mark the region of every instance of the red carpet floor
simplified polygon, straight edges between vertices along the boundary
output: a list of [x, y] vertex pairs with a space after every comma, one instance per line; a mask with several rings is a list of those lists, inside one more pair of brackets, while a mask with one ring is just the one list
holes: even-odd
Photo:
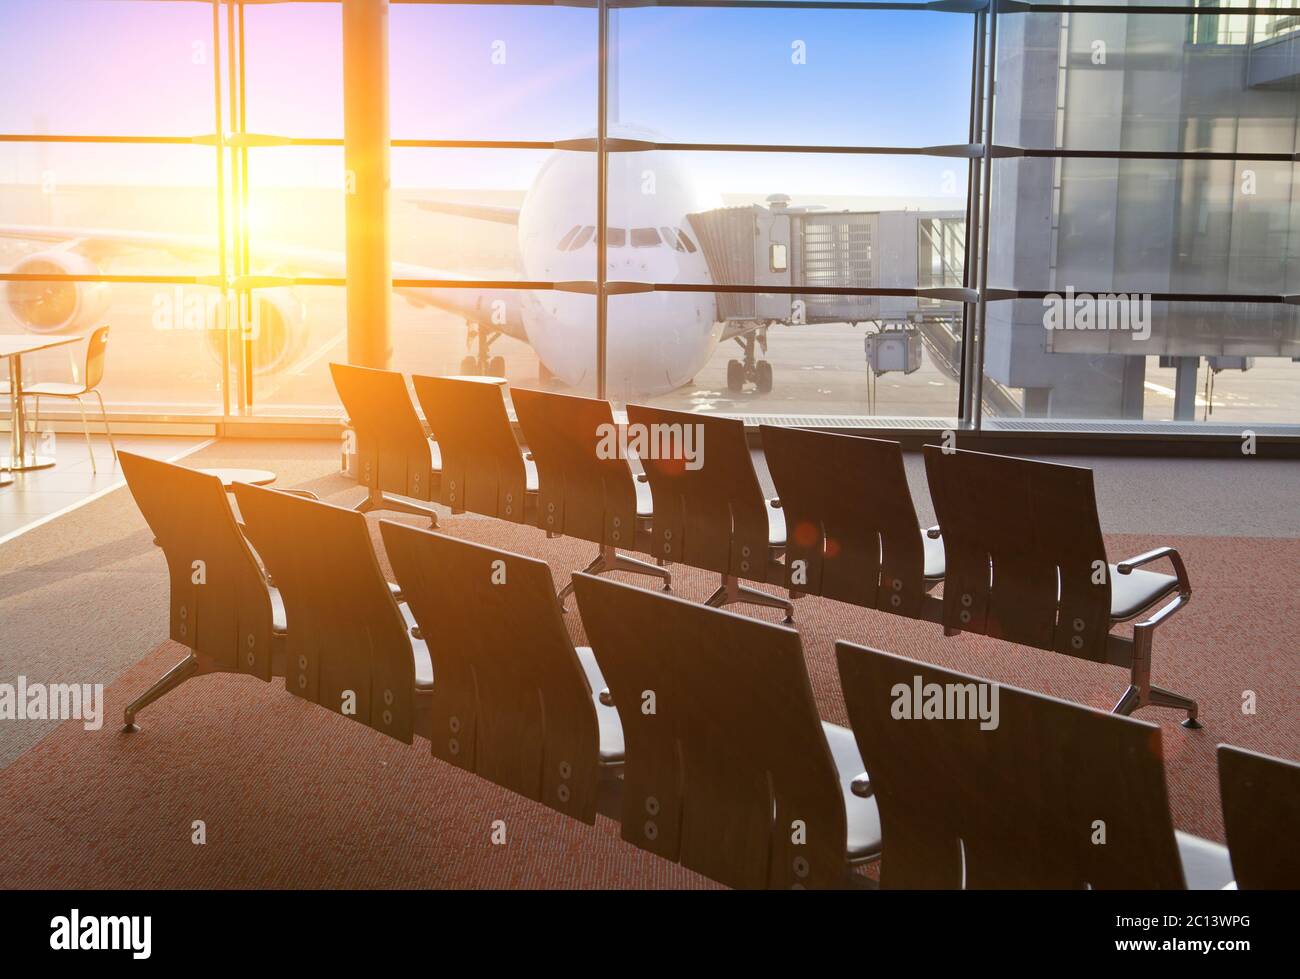
[[[212, 675], [190, 681], [140, 714], [141, 732], [125, 736], [118, 731], [123, 706], [184, 655], [180, 647], [164, 642], [108, 688], [105, 728], [91, 733], [69, 721], [0, 773], [0, 887], [702, 887], [711, 882], [620, 841], [617, 824], [604, 818], [587, 827], [431, 758], [424, 741], [408, 747], [288, 694], [280, 682]], [[1178, 537], [1196, 589], [1191, 606], [1157, 633], [1153, 682], [1198, 698], [1204, 730], [1185, 731], [1177, 712], [1146, 708], [1137, 716], [1161, 724], [1174, 823], [1183, 830], [1222, 840], [1214, 749], [1222, 741], [1294, 759], [1300, 757], [1300, 623], [1294, 591], [1300, 578], [1300, 540]], [[936, 626], [806, 598], [795, 606], [812, 682], [824, 718], [844, 723], [832, 644], [841, 637], [1108, 710], [1126, 687], [1125, 671], [975, 637], [944, 638]], [[546, 541], [541, 532], [468, 516], [443, 520], [444, 531], [549, 559], [558, 582], [589, 559], [593, 546], [570, 540]], [[712, 577], [676, 567], [675, 592], [699, 601], [712, 589]], [[1130, 536], [1107, 538], [1112, 561], [1170, 541]], [[507, 843], [491, 845], [491, 823], [506, 822]], [[206, 826], [206, 844], [191, 842], [196, 819]], [[1242, 713], [1244, 692], [1255, 692], [1256, 713]], [[576, 638], [583, 638], [576, 611], [568, 616]], [[778, 620], [780, 612], [754, 609], [759, 617]]]

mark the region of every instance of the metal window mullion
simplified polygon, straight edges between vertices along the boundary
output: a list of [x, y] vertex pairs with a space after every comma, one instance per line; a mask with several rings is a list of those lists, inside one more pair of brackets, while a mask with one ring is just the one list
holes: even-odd
[[608, 326], [607, 263], [608, 186], [607, 108], [609, 52], [609, 11], [608, 0], [598, 0], [598, 94], [597, 163], [597, 204], [596, 349], [596, 397], [604, 400], [607, 395], [607, 336]]
[[[962, 284], [964, 288], [972, 288], [977, 268], [978, 256], [971, 246], [977, 218], [976, 204], [982, 160], [973, 158], [968, 163], [968, 179], [963, 251], [963, 269]], [[979, 140], [982, 104], [984, 23], [982, 13], [976, 13], [973, 18], [972, 70], [968, 139], [973, 144]], [[971, 303], [962, 303], [961, 343], [962, 361], [959, 365], [958, 420], [960, 426], [970, 418], [969, 397], [972, 387], [970, 372], [970, 342], [973, 309]]]
[[227, 256], [227, 238], [225, 180], [223, 156], [224, 152], [221, 136], [223, 131], [221, 77], [220, 14], [220, 0], [211, 0], [212, 9], [213, 43], [214, 123], [217, 136], [214, 147], [216, 171], [218, 242], [218, 263], [222, 296], [220, 320], [223, 334], [221, 353], [222, 374], [221, 383], [223, 419], [230, 417], [229, 366], [230, 359], [228, 322], [229, 318], [229, 300]]
[[[241, 2], [238, 6], [237, 27], [238, 49], [238, 133], [242, 135], [247, 132], [246, 111], [245, 4]], [[246, 397], [244, 407], [247, 414], [252, 414], [254, 395], [253, 332], [241, 329], [241, 367]], [[241, 206], [246, 217], [250, 212], [249, 147], [244, 143], [239, 147], [241, 182]], [[242, 221], [242, 263], [245, 275], [251, 275], [251, 232], [246, 221]], [[248, 325], [253, 327], [254, 298], [250, 289], [246, 294]]]
[[[244, 278], [247, 273], [243, 260], [244, 217], [246, 210], [239, 154], [228, 142], [223, 131], [222, 136], [223, 148], [230, 151], [231, 191], [232, 205], [231, 214], [233, 235], [232, 252], [234, 273], [237, 280]], [[227, 57], [227, 75], [230, 124], [233, 136], [239, 128], [238, 74], [236, 61], [238, 56], [234, 4], [228, 2], [226, 11]], [[236, 347], [238, 354], [234, 361], [237, 373], [236, 394], [236, 415], [246, 415], [247, 395], [245, 390], [242, 343]], [[244, 301], [247, 291], [240, 285], [233, 288], [233, 305], [238, 336], [242, 336], [245, 319]], [[228, 320], [226, 341], [227, 347], [233, 342]]]
[[989, 227], [991, 207], [991, 187], [993, 131], [996, 87], [997, 30], [998, 0], [990, 0], [988, 12], [988, 38], [985, 62], [984, 108], [985, 116], [983, 135], [984, 160], [981, 175], [982, 184], [979, 277], [975, 345], [977, 349], [973, 372], [972, 409], [972, 427], [976, 432], [982, 429], [982, 393], [984, 376], [985, 338], [987, 322], [989, 247]]

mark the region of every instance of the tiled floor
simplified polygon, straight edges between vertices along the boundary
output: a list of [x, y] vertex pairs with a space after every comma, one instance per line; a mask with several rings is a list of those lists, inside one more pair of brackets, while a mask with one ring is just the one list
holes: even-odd
[[[0, 543], [50, 517], [124, 484], [123, 477], [113, 458], [106, 437], [91, 436], [99, 473], [94, 473], [85, 441], [76, 435], [60, 433], [54, 453], [58, 461], [52, 468], [2, 475], [14, 478], [12, 485], [0, 487]], [[174, 460], [211, 441], [200, 437], [169, 437], [117, 435], [117, 448], [161, 459]]]

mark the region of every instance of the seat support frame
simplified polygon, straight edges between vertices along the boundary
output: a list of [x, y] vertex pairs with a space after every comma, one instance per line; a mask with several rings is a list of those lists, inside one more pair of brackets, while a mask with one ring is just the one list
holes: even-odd
[[[621, 554], [614, 546], [602, 545], [596, 557], [583, 569], [583, 573], [598, 574], [614, 571], [619, 571], [650, 576], [658, 578], [663, 582], [662, 591], [671, 591], [671, 572], [661, 563], [657, 565]], [[573, 594], [575, 587], [572, 578], [557, 594], [563, 613], [568, 611], [566, 601], [569, 596]]]
[[[1130, 685], [1111, 712], [1128, 716], [1140, 708], [1148, 705], [1185, 710], [1188, 716], [1180, 725], [1189, 729], [1200, 729], [1197, 701], [1150, 683], [1152, 648], [1156, 628], [1190, 602], [1191, 588], [1185, 565], [1178, 551], [1169, 547], [1161, 547], [1116, 564], [1118, 573], [1127, 575], [1135, 568], [1162, 559], [1168, 559], [1173, 566], [1178, 580], [1178, 593], [1174, 600], [1161, 608], [1148, 618], [1135, 624], [1131, 643], [1125, 643], [1128, 647], [1128, 660], [1131, 670]], [[1111, 636], [1109, 646], [1118, 638]]]
[[742, 584], [737, 576], [725, 574], [721, 576], [720, 585], [704, 603], [709, 607], [720, 608], [733, 604], [749, 604], [780, 609], [785, 612], [785, 623], [794, 622], [794, 606], [790, 600], [769, 594], [758, 589]]
[[430, 528], [438, 528], [438, 513], [431, 507], [370, 487], [367, 496], [351, 508], [356, 512], [365, 513], [381, 511], [406, 513], [430, 518]]

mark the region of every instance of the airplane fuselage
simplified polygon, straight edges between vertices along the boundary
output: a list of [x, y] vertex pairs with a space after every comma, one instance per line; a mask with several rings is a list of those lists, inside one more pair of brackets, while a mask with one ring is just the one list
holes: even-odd
[[[709, 284], [711, 274], [687, 215], [704, 208], [679, 162], [666, 152], [609, 154], [606, 280]], [[721, 334], [713, 293], [650, 292], [611, 296], [608, 301], [606, 378], [608, 397], [625, 400], [672, 391], [690, 381], [709, 358]], [[596, 276], [596, 160], [590, 153], [559, 151], [547, 160], [527, 195], [519, 217], [519, 249], [524, 279], [539, 281], [595, 280]], [[574, 389], [594, 388], [596, 365], [596, 299], [586, 294], [549, 290], [525, 294], [520, 310], [528, 341], [548, 370]], [[646, 133], [623, 128], [616, 135], [645, 137]]]

